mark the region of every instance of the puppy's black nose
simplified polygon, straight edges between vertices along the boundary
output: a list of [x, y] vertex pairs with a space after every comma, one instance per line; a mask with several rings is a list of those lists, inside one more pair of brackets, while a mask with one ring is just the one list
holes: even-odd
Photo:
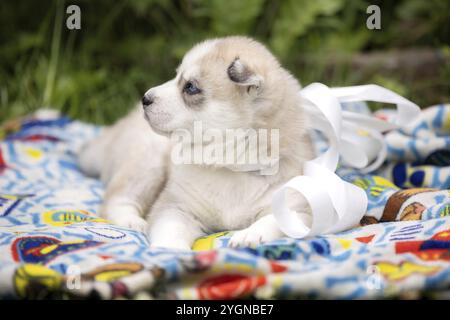
[[149, 95], [148, 96], [147, 94], [143, 96], [142, 100], [142, 104], [145, 108], [146, 107], [150, 105], [154, 102], [154, 100], [153, 96]]

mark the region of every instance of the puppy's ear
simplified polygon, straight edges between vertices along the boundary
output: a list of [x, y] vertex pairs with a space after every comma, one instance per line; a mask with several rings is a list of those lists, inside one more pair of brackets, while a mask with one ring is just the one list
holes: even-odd
[[231, 81], [232, 81], [238, 85], [247, 87], [247, 92], [255, 91], [258, 92], [261, 90], [263, 82], [263, 78], [252, 70], [237, 57], [230, 65], [227, 70], [227, 73]]

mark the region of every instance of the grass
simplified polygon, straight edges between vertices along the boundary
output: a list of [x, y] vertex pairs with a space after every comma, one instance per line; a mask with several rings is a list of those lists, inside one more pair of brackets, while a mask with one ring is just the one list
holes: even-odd
[[[422, 106], [450, 101], [450, 68], [447, 62], [429, 76], [405, 76], [408, 72], [367, 71], [354, 68], [351, 63], [352, 57], [359, 52], [408, 48], [415, 45], [438, 49], [441, 54], [449, 57], [448, 34], [445, 30], [448, 14], [438, 0], [430, 0], [430, 5], [436, 4], [437, 9], [428, 9], [416, 1], [398, 1], [390, 12], [384, 14], [389, 19], [384, 33], [368, 32], [364, 26], [366, 0], [338, 0], [330, 10], [328, 0], [321, 0], [319, 5], [308, 9], [312, 17], [304, 17], [308, 21], [285, 34], [276, 35], [290, 25], [299, 23], [283, 5], [263, 0], [252, 0], [252, 6], [239, 8], [242, 2], [230, 0], [230, 5], [237, 6], [236, 12], [242, 11], [242, 17], [223, 17], [227, 6], [221, 1], [195, 1], [133, 0], [112, 2], [100, 0], [95, 2], [76, 1], [82, 8], [82, 31], [66, 30], [65, 25], [65, 1], [44, 1], [38, 4], [17, 0], [17, 4], [4, 3], [0, 38], [4, 44], [0, 53], [0, 121], [22, 116], [42, 107], [50, 107], [60, 110], [71, 117], [100, 124], [108, 124], [125, 114], [140, 98], [148, 88], [173, 77], [175, 68], [185, 51], [196, 42], [209, 37], [230, 34], [248, 34], [261, 40], [270, 46], [288, 69], [305, 85], [316, 81], [335, 86], [376, 83], [394, 90]], [[396, 38], [396, 31], [403, 24], [397, 24], [394, 15], [396, 11], [407, 21], [414, 21], [421, 35], [405, 34], [403, 38]], [[331, 63], [338, 56], [345, 56], [347, 62]], [[302, 6], [302, 0], [293, 2], [294, 6]], [[298, 14], [302, 16], [306, 12], [299, 7]], [[279, 22], [283, 19], [294, 19], [290, 22]]]

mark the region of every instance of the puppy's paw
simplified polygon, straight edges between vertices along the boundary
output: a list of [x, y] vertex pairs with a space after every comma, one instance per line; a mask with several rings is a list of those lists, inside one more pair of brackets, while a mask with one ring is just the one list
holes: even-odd
[[239, 247], [255, 247], [260, 244], [272, 241], [281, 238], [284, 234], [279, 230], [277, 226], [267, 225], [257, 222], [245, 229], [235, 232], [230, 239], [228, 245], [230, 247], [236, 248]]
[[252, 230], [251, 227], [244, 229], [236, 232], [232, 235], [228, 243], [228, 246], [233, 248], [242, 247], [254, 247], [258, 245], [263, 241], [262, 237], [263, 235], [259, 232], [256, 230]]
[[144, 232], [147, 228], [148, 224], [144, 219], [139, 216], [132, 214], [123, 214], [121, 215], [116, 215], [110, 216], [109, 215], [108, 220], [117, 225], [135, 230], [140, 232]]

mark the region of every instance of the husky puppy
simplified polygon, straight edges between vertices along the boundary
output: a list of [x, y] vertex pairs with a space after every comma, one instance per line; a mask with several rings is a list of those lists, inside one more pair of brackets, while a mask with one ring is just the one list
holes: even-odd
[[[237, 230], [230, 239], [229, 246], [252, 246], [284, 236], [271, 214], [271, 198], [276, 189], [293, 177], [302, 174], [303, 163], [314, 156], [308, 132], [309, 123], [304, 113], [299, 95], [300, 86], [297, 80], [283, 68], [265, 46], [250, 38], [234, 36], [209, 40], [197, 44], [186, 54], [178, 68], [175, 78], [146, 92], [140, 105], [114, 125], [103, 130], [99, 136], [83, 147], [80, 154], [80, 166], [87, 174], [100, 177], [107, 187], [100, 215], [117, 224], [147, 232], [151, 246], [190, 249], [196, 238], [218, 231]], [[248, 167], [215, 161], [202, 163], [173, 163], [173, 151], [176, 144], [170, 137], [178, 130], [194, 133], [194, 123], [201, 123], [203, 132], [212, 129], [224, 132], [231, 129], [278, 130], [276, 145], [276, 169], [267, 174], [261, 170], [266, 164], [257, 162], [254, 171]], [[296, 196], [287, 197], [291, 207], [298, 212], [307, 213], [309, 209], [305, 200]], [[273, 147], [272, 143], [258, 145], [255, 150], [259, 154]], [[248, 135], [241, 140], [246, 145]]]

